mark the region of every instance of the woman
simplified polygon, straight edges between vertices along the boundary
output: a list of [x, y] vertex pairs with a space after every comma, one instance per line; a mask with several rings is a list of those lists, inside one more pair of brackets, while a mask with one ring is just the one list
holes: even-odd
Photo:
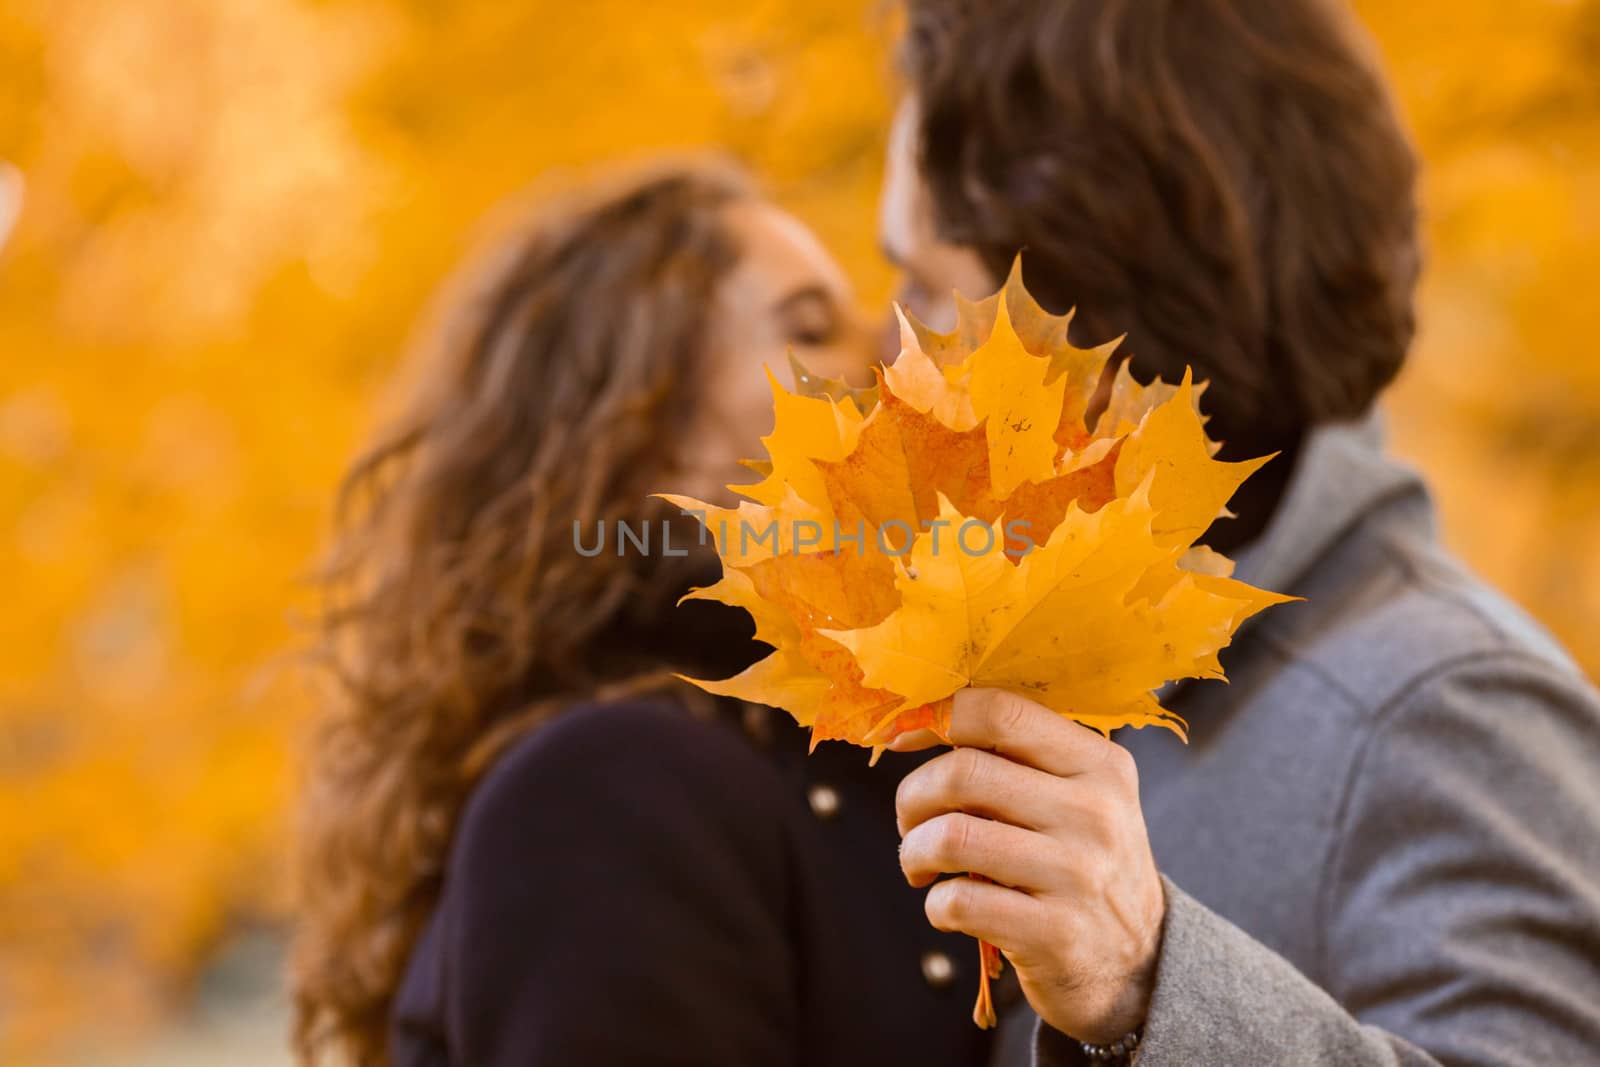
[[824, 376], [868, 381], [874, 339], [852, 312], [846, 280], [811, 235], [726, 168], [698, 165], [666, 170], [558, 212], [507, 241], [454, 298], [413, 398], [393, 432], [356, 465], [343, 488], [322, 649], [341, 686], [318, 739], [303, 837], [304, 899], [295, 973], [302, 1059], [332, 1051], [357, 1064], [721, 1064], [984, 1063], [989, 1039], [967, 1017], [976, 976], [973, 942], [932, 929], [896, 863], [895, 784], [923, 756], [890, 754], [869, 772], [863, 750], [827, 745], [808, 760], [803, 732], [769, 709], [730, 707], [670, 683], [672, 670], [721, 678], [760, 655], [742, 613], [678, 596], [717, 577], [717, 561], [678, 516], [670, 554], [616, 541], [617, 523], [656, 530], [672, 510], [649, 496], [665, 489], [718, 499], [771, 425], [767, 370], [786, 367], [786, 349]]

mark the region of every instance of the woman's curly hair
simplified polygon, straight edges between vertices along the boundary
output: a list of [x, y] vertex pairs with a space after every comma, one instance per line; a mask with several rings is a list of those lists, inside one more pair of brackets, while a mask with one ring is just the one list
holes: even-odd
[[298, 842], [299, 926], [292, 967], [298, 1055], [311, 1064], [329, 1052], [359, 1066], [387, 1063], [387, 1017], [405, 962], [437, 897], [454, 823], [472, 786], [507, 744], [574, 701], [649, 679], [648, 666], [596, 637], [641, 605], [684, 586], [686, 561], [675, 556], [580, 556], [573, 548], [574, 523], [658, 521], [664, 511], [648, 494], [665, 483], [703, 371], [708, 310], [716, 287], [738, 256], [718, 209], [748, 192], [743, 175], [723, 164], [675, 165], [578, 203], [561, 203], [502, 239], [446, 294], [438, 326], [421, 347], [421, 374], [392, 429], [354, 465], [339, 492], [334, 544], [326, 564], [315, 659], [332, 685], [312, 746]]

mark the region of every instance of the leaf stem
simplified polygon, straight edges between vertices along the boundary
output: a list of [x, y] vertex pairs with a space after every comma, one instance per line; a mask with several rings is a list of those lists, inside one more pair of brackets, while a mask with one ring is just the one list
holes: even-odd
[[[978, 942], [980, 963], [979, 989], [973, 1012], [973, 1019], [976, 1025], [983, 1029], [991, 1029], [997, 1025], [997, 1015], [994, 1006], [990, 983], [992, 979], [998, 979], [1003, 971], [1003, 959], [997, 947], [981, 938]], [[974, 880], [988, 882], [986, 877], [976, 874], [968, 874]]]

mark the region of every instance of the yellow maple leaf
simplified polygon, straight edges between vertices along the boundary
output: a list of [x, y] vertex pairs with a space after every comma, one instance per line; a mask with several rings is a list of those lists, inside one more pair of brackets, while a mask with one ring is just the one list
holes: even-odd
[[1183, 723], [1151, 698], [1151, 690], [1176, 677], [1222, 677], [1216, 655], [1240, 620], [1283, 597], [1181, 569], [1179, 553], [1158, 546], [1148, 486], [1091, 514], [1073, 507], [1045, 544], [1012, 567], [1006, 562], [998, 533], [976, 534], [965, 543], [939, 552], [938, 534], [960, 539], [960, 530], [992, 529], [957, 512], [945, 500], [941, 526], [921, 536], [895, 578], [902, 604], [878, 626], [850, 631], [823, 631], [852, 652], [868, 686], [899, 693], [915, 704], [936, 702], [967, 686], [1002, 688], [1023, 693], [1052, 709], [1105, 732], [1120, 726], [1160, 724], [1182, 733]]
[[1138, 426], [1124, 439], [1116, 466], [1116, 487], [1119, 495], [1127, 494], [1149, 479], [1151, 500], [1156, 512], [1155, 528], [1162, 543], [1190, 545], [1217, 519], [1236, 490], [1252, 474], [1273, 457], [1269, 456], [1233, 463], [1213, 459], [1214, 451], [1194, 402], [1190, 372], [1186, 372], [1183, 381], [1167, 399], [1144, 415]]
[[1053, 476], [1061, 450], [1056, 438], [1069, 376], [1060, 373], [1051, 380], [1049, 363], [1027, 352], [1012, 326], [1005, 302], [1001, 302], [990, 338], [965, 360], [965, 385], [971, 396], [974, 411], [982, 414], [988, 442], [993, 495], [1003, 500], [1024, 482], [1041, 482]]
[[836, 398], [789, 392], [769, 371], [767, 376], [774, 395], [774, 430], [762, 440], [769, 454], [762, 481], [753, 485], [731, 487], [753, 502], [770, 506], [780, 506], [789, 490], [800, 499], [817, 502], [821, 483], [816, 462], [842, 459], [853, 450], [863, 419], [854, 397], [845, 394]]

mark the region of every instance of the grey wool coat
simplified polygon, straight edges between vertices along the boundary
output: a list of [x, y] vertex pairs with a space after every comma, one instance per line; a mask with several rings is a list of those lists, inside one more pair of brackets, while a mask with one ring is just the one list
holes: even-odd
[[[1116, 737], [1136, 755], [1153, 852], [1167, 886], [1168, 912], [1138, 1067], [1269, 1065], [1600, 1065], [1600, 702], [1594, 688], [1545, 633], [1464, 569], [1436, 541], [1429, 500], [1417, 475], [1383, 455], [1376, 422], [1320, 428], [1308, 443], [1284, 501], [1264, 535], [1240, 555], [1237, 577], [1306, 598], [1252, 619], [1222, 658], [1232, 684], [1193, 683], [1167, 696], [1191, 728], [1187, 746], [1163, 731], [1121, 731]], [[1023, 1003], [1008, 1013], [991, 1062], [1008, 1067], [1059, 1067], [1084, 1061], [1077, 1044], [1039, 1021]]]

